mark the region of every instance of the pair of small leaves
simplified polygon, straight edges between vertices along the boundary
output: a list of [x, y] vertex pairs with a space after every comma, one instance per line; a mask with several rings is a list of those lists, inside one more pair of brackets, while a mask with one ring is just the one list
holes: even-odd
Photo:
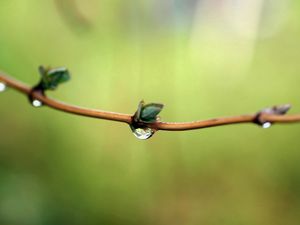
[[284, 105], [274, 106], [272, 107], [263, 109], [261, 112], [262, 113], [270, 114], [275, 115], [283, 115], [287, 113], [291, 107], [291, 105], [290, 104], [286, 104]]
[[40, 65], [39, 70], [41, 76], [41, 80], [39, 85], [42, 90], [55, 90], [59, 84], [63, 83], [69, 80], [70, 80], [70, 75], [69, 71], [65, 68], [64, 67], [54, 68], [46, 68]]
[[145, 104], [144, 101], [141, 101], [135, 114], [134, 117], [135, 122], [153, 123], [159, 120], [158, 114], [161, 112], [164, 106], [163, 104], [157, 103], [153, 103]]
[[55, 90], [59, 84], [60, 84], [69, 80], [70, 79], [70, 75], [69, 71], [65, 68], [64, 67], [54, 68], [46, 68], [40, 65], [39, 70], [41, 77], [41, 79], [39, 83], [33, 87], [31, 91], [28, 96], [28, 98], [30, 102], [33, 106], [38, 107], [42, 105], [42, 102], [41, 102], [33, 97], [33, 93], [37, 92], [43, 95], [44, 95], [46, 90]]

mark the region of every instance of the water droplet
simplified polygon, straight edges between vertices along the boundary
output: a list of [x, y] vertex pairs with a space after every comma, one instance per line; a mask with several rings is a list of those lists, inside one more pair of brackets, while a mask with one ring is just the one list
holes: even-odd
[[272, 124], [270, 122], [266, 122], [264, 123], [263, 123], [262, 127], [265, 129], [270, 128]]
[[150, 138], [155, 132], [155, 130], [150, 128], [135, 128], [131, 126], [131, 128], [133, 132], [134, 136], [141, 140], [145, 140]]
[[5, 91], [7, 87], [5, 83], [1, 82], [0, 83], [0, 92], [4, 92]]
[[36, 99], [35, 98], [32, 102], [32, 105], [35, 107], [41, 107], [43, 105], [42, 102]]

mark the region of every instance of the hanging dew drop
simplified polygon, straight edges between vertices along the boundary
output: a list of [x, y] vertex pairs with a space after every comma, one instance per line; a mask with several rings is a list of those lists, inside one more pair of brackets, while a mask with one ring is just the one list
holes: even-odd
[[134, 129], [133, 132], [134, 136], [141, 140], [146, 140], [150, 138], [154, 133], [152, 129], [150, 128], [136, 128], [138, 129]]
[[270, 128], [272, 124], [270, 122], [266, 122], [261, 126], [265, 129]]
[[42, 102], [36, 99], [35, 98], [32, 102], [32, 106], [37, 107], [41, 107], [43, 105]]
[[132, 131], [135, 137], [141, 140], [146, 140], [150, 138], [155, 132], [156, 131], [150, 128], [135, 128], [131, 126]]
[[0, 83], [0, 92], [4, 92], [5, 91], [7, 87], [5, 83], [1, 82]]

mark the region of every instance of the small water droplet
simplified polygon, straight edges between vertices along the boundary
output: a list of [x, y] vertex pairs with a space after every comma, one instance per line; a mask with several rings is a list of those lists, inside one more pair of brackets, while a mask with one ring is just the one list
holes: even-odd
[[145, 140], [150, 138], [155, 132], [155, 130], [150, 128], [135, 128], [131, 126], [131, 128], [133, 132], [134, 136], [141, 140]]
[[41, 107], [43, 105], [42, 102], [36, 99], [35, 98], [32, 102], [32, 105], [35, 107]]
[[264, 123], [263, 123], [262, 127], [265, 129], [270, 128], [272, 124], [270, 122], [266, 122]]
[[5, 91], [7, 87], [5, 83], [1, 82], [0, 83], [0, 92], [4, 92]]

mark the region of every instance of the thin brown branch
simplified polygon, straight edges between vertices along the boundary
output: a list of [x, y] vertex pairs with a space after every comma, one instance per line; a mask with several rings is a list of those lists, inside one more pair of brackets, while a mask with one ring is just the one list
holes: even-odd
[[[291, 123], [300, 122], [300, 114], [292, 115], [275, 115], [262, 112], [263, 113], [257, 113], [250, 115], [243, 115], [237, 116], [212, 119], [200, 121], [184, 122], [177, 123], [165, 122], [156, 122], [147, 124], [143, 123], [140, 124], [141, 126], [148, 127], [158, 130], [178, 131], [198, 129], [211, 127], [218, 126], [242, 123], [253, 123], [257, 124], [258, 115], [260, 121], [264, 121], [272, 123]], [[8, 86], [18, 91], [27, 95], [27, 96], [32, 95], [33, 98], [38, 100], [42, 102], [43, 104], [55, 109], [69, 113], [89, 117], [126, 123], [131, 125], [133, 120], [132, 119], [133, 115], [106, 111], [101, 110], [89, 109], [76, 106], [61, 102], [50, 98], [46, 96], [39, 92], [33, 92], [31, 87], [15, 79], [14, 79], [2, 72], [0, 72], [0, 82], [2, 82]]]
[[32, 97], [42, 102], [43, 104], [55, 109], [69, 113], [83, 116], [96, 118], [121, 122], [124, 122], [130, 124], [131, 122], [131, 115], [105, 111], [92, 109], [88, 109], [72, 105], [55, 100], [43, 95], [39, 92], [32, 92], [32, 88], [25, 84], [6, 75], [2, 72], [0, 72], [0, 81], [4, 82], [6, 85], [19, 91], [27, 95], [33, 94], [32, 95]]

